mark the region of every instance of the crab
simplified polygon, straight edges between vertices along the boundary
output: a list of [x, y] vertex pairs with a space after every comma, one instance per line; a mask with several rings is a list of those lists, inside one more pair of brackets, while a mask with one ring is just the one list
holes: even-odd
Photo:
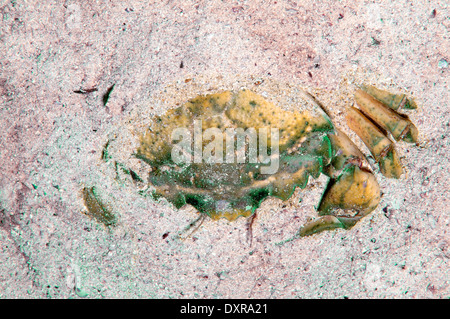
[[[380, 188], [367, 157], [358, 148], [351, 139], [333, 124], [331, 118], [317, 99], [307, 92], [297, 90], [298, 96], [277, 100], [292, 105], [291, 110], [279, 106], [264, 94], [248, 88], [239, 88], [235, 90], [222, 90], [193, 97], [183, 104], [149, 120], [135, 137], [133, 152], [127, 155], [149, 168], [147, 180], [124, 164], [120, 164], [133, 178], [151, 186], [155, 198], [163, 197], [178, 209], [186, 205], [192, 205], [200, 214], [216, 220], [222, 218], [232, 221], [241, 216], [252, 219], [263, 200], [269, 197], [275, 197], [284, 201], [289, 200], [296, 188], [304, 189], [310, 177], [317, 178], [323, 173], [330, 178], [317, 207], [318, 217], [302, 226], [297, 235], [302, 237], [326, 230], [340, 228], [349, 229], [378, 206], [380, 199]], [[346, 120], [348, 125], [364, 143], [384, 176], [390, 178], [400, 178], [403, 168], [392, 140], [411, 143], [418, 143], [418, 130], [408, 117], [398, 112], [404, 109], [416, 109], [416, 103], [404, 94], [394, 94], [369, 85], [355, 86], [354, 99], [358, 107], [348, 106]], [[259, 148], [257, 152], [247, 142], [264, 129], [278, 134], [258, 136]], [[230, 137], [229, 133], [241, 129], [247, 133], [239, 148], [236, 135]], [[174, 153], [181, 156], [185, 161], [174, 159]], [[176, 141], [180, 142], [185, 135], [182, 149]], [[210, 156], [206, 159], [198, 157], [206, 153]], [[275, 169], [269, 169], [277, 160]], [[253, 153], [254, 161], [249, 160]]]

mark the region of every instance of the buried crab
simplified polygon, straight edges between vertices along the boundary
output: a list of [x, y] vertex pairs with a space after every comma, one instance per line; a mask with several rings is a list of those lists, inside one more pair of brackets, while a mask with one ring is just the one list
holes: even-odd
[[[302, 226], [296, 236], [306, 236], [317, 232], [339, 228], [349, 229], [378, 206], [380, 199], [380, 188], [367, 159], [354, 143], [342, 132], [336, 128], [318, 101], [310, 94], [300, 90], [294, 92], [295, 98], [277, 99], [278, 103], [291, 103], [291, 111], [277, 106], [267, 98], [253, 90], [240, 88], [199, 95], [180, 106], [152, 119], [135, 137], [135, 147], [129, 157], [140, 161], [140, 165], [148, 167], [148, 182], [156, 198], [163, 197], [177, 208], [190, 204], [203, 216], [207, 215], [213, 219], [225, 218], [231, 221], [241, 216], [252, 218], [263, 200], [270, 196], [285, 200], [290, 198], [297, 187], [304, 189], [310, 176], [317, 179], [322, 173], [330, 178], [317, 208], [319, 217]], [[391, 135], [394, 140], [417, 143], [419, 133], [407, 116], [396, 112], [402, 109], [416, 109], [415, 103], [403, 94], [395, 94], [369, 86], [360, 85], [355, 89], [354, 98], [359, 108], [349, 106], [346, 117], [347, 124], [361, 139], [370, 151], [383, 175], [390, 178], [399, 178], [402, 173], [402, 167], [393, 142], [387, 135]], [[145, 180], [129, 168], [125, 168], [135, 180]]]

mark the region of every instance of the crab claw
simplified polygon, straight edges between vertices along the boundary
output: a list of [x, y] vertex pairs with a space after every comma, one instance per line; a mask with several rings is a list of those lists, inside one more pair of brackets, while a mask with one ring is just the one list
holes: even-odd
[[357, 216], [363, 217], [376, 208], [380, 200], [380, 189], [375, 177], [371, 172], [353, 165], [346, 168], [340, 177], [336, 179], [331, 179], [321, 200], [318, 210], [320, 215], [336, 214], [337, 210], [344, 212], [338, 216], [350, 218]]
[[372, 173], [360, 168], [357, 166], [350, 166], [344, 170], [344, 173], [337, 179], [331, 179], [321, 201], [318, 209], [320, 217], [303, 225], [299, 232], [299, 236], [307, 236], [324, 230], [328, 230], [338, 228], [351, 228], [358, 221], [376, 208], [380, 201], [380, 189], [375, 177]]
[[345, 228], [344, 224], [341, 223], [337, 217], [330, 215], [322, 216], [311, 221], [302, 226], [299, 231], [297, 235], [301, 237], [307, 236], [326, 230], [331, 230], [337, 228]]
[[375, 177], [366, 166], [367, 166], [366, 160], [364, 156], [349, 138], [342, 132], [336, 130], [336, 134], [328, 134], [334, 150], [336, 150], [330, 163], [326, 168], [325, 173], [331, 178], [319, 204], [318, 210], [320, 217], [305, 224], [300, 230], [298, 236], [307, 236], [324, 230], [328, 230], [338, 228], [350, 228], [356, 224], [356, 222], [368, 214], [376, 208], [380, 201], [380, 190], [379, 185]]
[[356, 224], [356, 222], [368, 214], [376, 208], [380, 201], [380, 189], [375, 177], [373, 174], [356, 166], [352, 166], [344, 170], [344, 172], [337, 180], [331, 179], [321, 201], [318, 209], [320, 217], [303, 225], [299, 232], [299, 236], [307, 236], [324, 230], [328, 230], [338, 228], [350, 228]]

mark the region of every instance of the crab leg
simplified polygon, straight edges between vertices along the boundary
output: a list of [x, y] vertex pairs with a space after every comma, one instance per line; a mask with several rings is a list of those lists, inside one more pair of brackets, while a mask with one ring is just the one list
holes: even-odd
[[346, 118], [348, 126], [357, 134], [369, 149], [377, 162], [379, 163], [380, 169], [383, 175], [390, 178], [399, 178], [402, 172], [402, 166], [399, 158], [398, 157], [393, 144], [383, 133], [380, 129], [361, 113], [361, 112], [354, 108], [349, 108], [348, 113]]
[[[369, 118], [371, 119], [381, 127], [387, 131], [389, 131], [396, 140], [403, 140], [410, 143], [417, 143], [418, 132], [417, 128], [413, 125], [409, 119], [399, 114], [372, 96], [362, 90], [357, 90], [355, 93], [355, 99], [362, 112]], [[392, 102], [388, 105], [391, 105], [395, 102]]]
[[328, 137], [332, 145], [333, 153], [331, 160], [329, 165], [324, 168], [325, 174], [333, 178], [339, 177], [342, 173], [342, 169], [350, 164], [357, 165], [361, 167], [368, 166], [367, 160], [363, 154], [353, 142], [342, 132], [335, 128], [336, 134], [328, 134]]
[[361, 89], [381, 102], [387, 106], [394, 110], [403, 109], [401, 108], [408, 109], [416, 109], [417, 107], [416, 103], [412, 100], [408, 99], [405, 94], [393, 94], [388, 91], [382, 90], [372, 86], [361, 85]]

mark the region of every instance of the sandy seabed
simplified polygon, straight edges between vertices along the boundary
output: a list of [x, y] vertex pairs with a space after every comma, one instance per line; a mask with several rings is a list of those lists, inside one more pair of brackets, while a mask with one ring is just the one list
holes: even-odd
[[[5, 1], [0, 1], [0, 262], [0, 298], [422, 298], [446, 298], [450, 297], [449, 272], [449, 113], [450, 11], [445, 1], [166, 1], [144, 3], [140, 1]], [[242, 218], [234, 222], [205, 220], [195, 233], [181, 240], [178, 234], [198, 216], [191, 206], [177, 210], [165, 201], [155, 201], [142, 196], [117, 180], [115, 168], [101, 160], [102, 150], [110, 135], [137, 107], [148, 106], [147, 117], [163, 113], [169, 106], [151, 97], [164, 97], [164, 90], [207, 76], [220, 76], [229, 81], [236, 77], [254, 78], [256, 82], [271, 79], [311, 89], [328, 108], [344, 131], [354, 137], [341, 120], [351, 100], [338, 98], [355, 74], [383, 87], [407, 92], [416, 99], [420, 109], [409, 115], [420, 131], [420, 147], [398, 143], [406, 173], [400, 180], [386, 179], [375, 169], [383, 194], [379, 207], [352, 229], [331, 231], [277, 245], [294, 234], [309, 217], [316, 215], [315, 208], [326, 180], [313, 180], [303, 192], [297, 191], [289, 201], [270, 199], [264, 202], [253, 225], [252, 246], [247, 241], [246, 221]], [[97, 186], [103, 199], [112, 205], [118, 219], [117, 225], [109, 229], [83, 213], [86, 209], [80, 194], [81, 188]], [[113, 87], [106, 102], [105, 93]]]

